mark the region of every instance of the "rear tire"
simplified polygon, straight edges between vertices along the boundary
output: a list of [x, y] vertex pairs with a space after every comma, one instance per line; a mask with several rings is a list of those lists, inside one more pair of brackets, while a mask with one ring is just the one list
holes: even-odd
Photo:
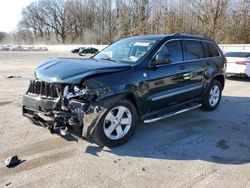
[[207, 111], [211, 111], [216, 109], [217, 108], [219, 104], [221, 99], [222, 89], [221, 83], [217, 80], [213, 80], [208, 89], [207, 92], [204, 97], [202, 101], [202, 108]]
[[133, 134], [135, 130], [137, 121], [137, 113], [136, 109], [133, 104], [129, 101], [124, 99], [124, 100], [119, 101], [109, 107], [100, 119], [92, 135], [93, 138], [98, 144], [110, 147], [114, 147], [119, 146], [127, 142]]

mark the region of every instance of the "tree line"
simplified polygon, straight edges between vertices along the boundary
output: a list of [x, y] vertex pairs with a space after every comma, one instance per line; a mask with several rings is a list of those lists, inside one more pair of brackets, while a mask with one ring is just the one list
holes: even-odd
[[250, 0], [52, 0], [36, 0], [22, 10], [22, 18], [18, 25], [18, 29], [13, 36], [18, 43], [35, 44], [39, 43], [56, 44], [109, 44], [119, 39], [131, 36], [153, 34], [186, 33], [204, 35], [209, 37], [220, 43], [250, 43]]

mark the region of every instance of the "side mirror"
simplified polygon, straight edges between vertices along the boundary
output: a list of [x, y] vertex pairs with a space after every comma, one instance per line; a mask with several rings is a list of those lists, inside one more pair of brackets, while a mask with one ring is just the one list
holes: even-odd
[[154, 63], [155, 65], [170, 64], [171, 62], [170, 58], [171, 54], [167, 53], [158, 53], [155, 58]]

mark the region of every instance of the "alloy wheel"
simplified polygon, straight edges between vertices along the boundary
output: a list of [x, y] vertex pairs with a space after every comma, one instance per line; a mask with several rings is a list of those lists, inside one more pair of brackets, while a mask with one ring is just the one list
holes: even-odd
[[211, 89], [210, 92], [209, 103], [212, 107], [216, 105], [217, 105], [218, 101], [219, 103], [220, 95], [220, 89], [218, 85], [214, 85]]
[[106, 116], [103, 125], [103, 129], [105, 134], [109, 139], [116, 140], [123, 138], [128, 132], [131, 126], [132, 122], [132, 116], [130, 110], [124, 106], [117, 106], [110, 110]]

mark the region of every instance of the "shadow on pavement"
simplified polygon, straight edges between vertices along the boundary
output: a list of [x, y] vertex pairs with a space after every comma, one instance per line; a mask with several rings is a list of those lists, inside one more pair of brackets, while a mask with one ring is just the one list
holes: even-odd
[[85, 152], [93, 155], [98, 156], [97, 152], [109, 152], [119, 156], [124, 156], [168, 160], [200, 160], [224, 164], [241, 164], [250, 162], [250, 97], [241, 97], [223, 96], [220, 106], [215, 111], [209, 112], [203, 111], [199, 109], [151, 124], [139, 124], [137, 128], [136, 133], [127, 143], [119, 147], [114, 148], [110, 148], [99, 146], [88, 146]]
[[237, 81], [246, 82], [250, 82], [250, 77], [243, 77], [235, 76], [231, 76], [227, 78], [228, 80]]

